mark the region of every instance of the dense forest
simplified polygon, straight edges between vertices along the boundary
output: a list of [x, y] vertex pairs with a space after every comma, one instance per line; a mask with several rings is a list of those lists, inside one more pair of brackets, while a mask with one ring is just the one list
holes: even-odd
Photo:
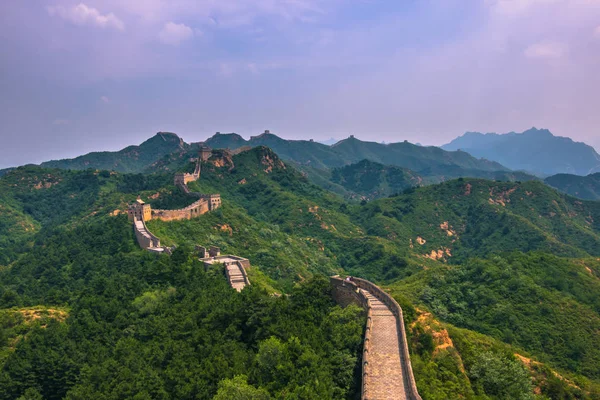
[[[31, 167], [20, 167], [0, 177], [0, 399], [214, 398], [219, 399], [351, 399], [359, 397], [364, 314], [358, 307], [338, 308], [331, 298], [327, 276], [342, 272], [364, 277], [384, 286], [403, 307], [417, 385], [424, 399], [599, 399], [600, 258], [600, 203], [581, 201], [561, 194], [539, 182], [500, 182], [466, 178], [416, 189], [372, 201], [350, 202], [309, 182], [308, 178], [263, 146], [230, 157], [222, 156], [203, 164], [201, 180], [190, 184], [192, 191], [222, 194], [223, 207], [190, 221], [149, 221], [148, 226], [166, 245], [178, 245], [172, 256], [155, 256], [138, 248], [124, 210], [138, 196], [159, 208], [181, 207], [189, 200], [172, 184], [173, 172], [193, 169], [188, 156], [165, 156], [151, 174], [127, 174], [97, 170], [72, 171]], [[223, 252], [249, 258], [251, 286], [238, 293], [229, 287], [220, 267], [206, 269], [194, 256], [193, 245], [218, 245]]]
[[341, 309], [332, 302], [327, 279], [315, 278], [297, 287], [286, 296], [273, 297], [256, 285], [239, 294], [229, 288], [220, 270], [205, 271], [203, 265], [191, 257], [189, 249], [181, 247], [170, 257], [156, 257], [136, 249], [130, 237], [126, 219], [119, 217], [100, 224], [91, 224], [71, 230], [58, 228], [47, 231], [40, 238], [45, 246], [36, 246], [2, 274], [2, 373], [0, 377], [0, 398], [40, 395], [47, 399], [134, 398], [226, 398], [229, 386], [267, 398], [353, 398], [357, 391], [355, 377], [364, 320], [358, 307]]

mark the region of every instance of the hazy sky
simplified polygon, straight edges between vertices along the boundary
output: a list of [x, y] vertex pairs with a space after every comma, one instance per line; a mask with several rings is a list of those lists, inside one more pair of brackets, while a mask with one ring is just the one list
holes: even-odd
[[408, 141], [440, 145], [467, 131], [522, 131], [534, 125], [600, 147], [600, 0], [81, 0], [1, 0], [0, 11], [0, 167], [82, 154], [94, 150], [114, 150], [140, 142], [161, 130], [176, 132], [187, 141], [199, 141], [218, 131], [239, 133], [246, 137], [268, 129], [285, 138], [342, 138], [352, 134], [367, 141]]

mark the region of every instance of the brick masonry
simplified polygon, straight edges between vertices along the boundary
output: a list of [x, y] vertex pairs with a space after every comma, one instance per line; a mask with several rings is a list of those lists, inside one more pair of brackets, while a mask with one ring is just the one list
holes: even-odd
[[221, 206], [221, 201], [220, 194], [211, 194], [207, 195], [191, 192], [187, 186], [187, 183], [200, 179], [201, 162], [209, 159], [212, 153], [210, 149], [203, 146], [199, 151], [195, 169], [192, 174], [186, 173], [180, 173], [175, 175], [174, 180], [175, 185], [180, 187], [187, 195], [201, 197], [189, 206], [182, 209], [174, 210], [170, 210], [152, 209], [150, 205], [139, 199], [128, 207], [128, 218], [133, 222], [134, 232], [139, 245], [143, 248], [153, 251], [160, 252], [165, 251], [169, 253], [171, 249], [160, 246], [160, 240], [147, 229], [145, 222], [154, 219], [166, 221], [189, 219], [195, 218], [208, 212], [216, 209]]
[[354, 277], [351, 282], [337, 277], [332, 277], [330, 281], [332, 286], [332, 296], [342, 307], [354, 302], [367, 310], [367, 321], [363, 349], [363, 378], [361, 400], [421, 400], [414, 379], [407, 343], [402, 312], [401, 308], [393, 298], [371, 282]]

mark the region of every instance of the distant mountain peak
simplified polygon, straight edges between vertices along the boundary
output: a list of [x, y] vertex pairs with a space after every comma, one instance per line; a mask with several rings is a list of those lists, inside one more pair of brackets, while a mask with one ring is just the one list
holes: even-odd
[[272, 131], [268, 130], [265, 130], [264, 132], [260, 134], [255, 136], [251, 136], [250, 141], [254, 140], [263, 139], [272, 139], [285, 140], [280, 137], [270, 132]]
[[164, 132], [160, 131], [162, 132], [157, 132], [155, 136], [158, 136], [166, 140], [166, 138], [175, 139], [180, 139], [178, 135], [176, 133], [170, 132]]
[[177, 134], [170, 132], [157, 132], [154, 136], [148, 139], [138, 146], [140, 147], [155, 146], [160, 146], [162, 142], [171, 144], [175, 142], [178, 146], [183, 147], [185, 143], [182, 138], [180, 138]]
[[356, 143], [361, 142], [361, 140], [356, 138], [354, 135], [349, 135], [348, 137], [339, 141], [331, 146], [332, 147], [338, 147], [346, 143]]
[[514, 170], [528, 171], [542, 177], [559, 173], [567, 173], [579, 175], [585, 175], [597, 171], [600, 166], [600, 156], [592, 147], [580, 142], [576, 142], [567, 137], [555, 136], [549, 129], [533, 127], [520, 133], [510, 132], [505, 134], [468, 132], [442, 147], [443, 149], [452, 151], [461, 149], [476, 157], [495, 161]]
[[523, 132], [522, 135], [531, 135], [550, 136], [554, 136], [550, 131], [550, 130], [542, 128], [543, 129], [539, 129], [535, 127], [533, 127]]
[[234, 150], [247, 145], [247, 141], [243, 137], [236, 133], [226, 133], [216, 132], [215, 134], [204, 141], [204, 144], [208, 146], [216, 149], [221, 148], [226, 148]]

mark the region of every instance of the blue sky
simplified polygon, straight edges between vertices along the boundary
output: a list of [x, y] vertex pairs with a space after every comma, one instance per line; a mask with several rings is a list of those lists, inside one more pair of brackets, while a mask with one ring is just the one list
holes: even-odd
[[269, 129], [285, 138], [342, 138], [352, 134], [362, 139], [391, 142], [404, 140], [440, 145], [467, 131], [501, 132], [522, 131], [534, 125], [600, 147], [600, 73], [600, 0], [143, 0], [33, 0], [4, 0], [0, 5], [0, 113], [1, 127], [0, 167], [72, 156], [95, 150], [115, 150], [144, 140], [160, 130], [176, 132], [187, 141], [199, 141], [218, 131], [239, 133], [246, 137]]

